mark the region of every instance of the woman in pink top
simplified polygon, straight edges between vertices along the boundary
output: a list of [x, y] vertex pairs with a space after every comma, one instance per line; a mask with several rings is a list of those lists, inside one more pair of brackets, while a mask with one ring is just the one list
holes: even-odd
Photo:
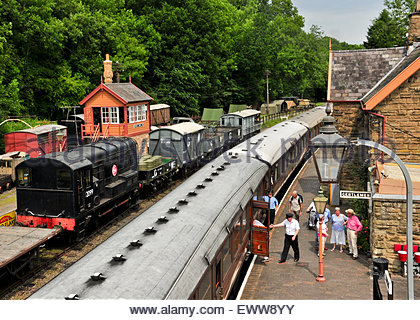
[[349, 255], [352, 255], [354, 260], [358, 258], [357, 239], [357, 232], [362, 230], [362, 225], [359, 220], [355, 214], [353, 209], [347, 209], [345, 212], [347, 213], [348, 219], [346, 225], [347, 223], [347, 239], [349, 247]]

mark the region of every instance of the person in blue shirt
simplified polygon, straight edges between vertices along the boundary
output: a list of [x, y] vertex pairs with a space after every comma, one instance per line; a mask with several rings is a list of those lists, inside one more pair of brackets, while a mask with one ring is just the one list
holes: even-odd
[[268, 225], [270, 225], [274, 223], [275, 214], [279, 204], [278, 200], [273, 196], [272, 192], [269, 192], [268, 196], [263, 196], [263, 200], [270, 203], [270, 219]]
[[324, 221], [327, 226], [328, 226], [328, 222], [331, 218], [331, 213], [329, 208], [328, 210], [327, 206], [324, 211], [323, 217], [324, 215]]

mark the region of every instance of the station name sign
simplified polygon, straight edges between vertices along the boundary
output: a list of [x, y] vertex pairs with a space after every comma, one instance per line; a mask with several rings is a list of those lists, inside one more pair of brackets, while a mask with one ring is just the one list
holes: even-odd
[[361, 191], [350, 191], [340, 190], [340, 198], [352, 198], [365, 199], [369, 199], [372, 197], [372, 193], [371, 192]]

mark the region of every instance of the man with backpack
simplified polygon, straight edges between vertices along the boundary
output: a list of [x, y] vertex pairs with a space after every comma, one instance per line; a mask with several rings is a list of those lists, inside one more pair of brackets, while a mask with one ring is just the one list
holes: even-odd
[[289, 201], [289, 211], [287, 212], [291, 213], [293, 212], [295, 220], [299, 221], [299, 217], [302, 215], [303, 205], [303, 197], [299, 194], [298, 194], [296, 190], [294, 191], [293, 191], [292, 195]]

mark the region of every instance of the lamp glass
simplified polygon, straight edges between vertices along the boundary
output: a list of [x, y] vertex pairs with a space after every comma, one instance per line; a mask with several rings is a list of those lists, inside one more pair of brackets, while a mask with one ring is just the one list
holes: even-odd
[[319, 175], [320, 181], [323, 183], [336, 183], [338, 182], [345, 154], [347, 148], [342, 146], [326, 146], [318, 149], [320, 150], [314, 153], [315, 162]]
[[317, 214], [323, 214], [325, 210], [328, 201], [328, 197], [327, 199], [321, 192], [321, 194], [317, 194], [319, 195], [315, 198], [314, 199], [314, 203], [316, 208]]

